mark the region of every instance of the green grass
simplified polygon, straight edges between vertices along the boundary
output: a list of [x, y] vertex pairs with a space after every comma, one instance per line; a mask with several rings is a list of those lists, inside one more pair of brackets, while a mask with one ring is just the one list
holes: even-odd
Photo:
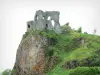
[[[97, 40], [100, 40], [100, 36], [98, 36], [90, 34], [86, 34], [74, 32], [73, 32], [69, 34], [60, 34], [60, 38], [56, 46], [55, 47], [56, 51], [58, 48], [59, 53], [58, 56], [60, 57], [61, 61], [60, 63], [55, 66], [52, 70], [47, 73], [47, 75], [69, 75], [69, 74], [71, 70], [70, 68], [70, 70], [66, 70], [61, 67], [64, 63], [64, 62], [72, 60], [78, 60], [78, 61], [92, 56], [95, 55], [95, 51], [99, 49], [100, 47], [100, 41]], [[85, 38], [86, 42], [89, 43], [90, 43], [90, 44], [89, 48], [85, 48], [81, 47], [81, 46], [73, 50], [67, 51], [66, 53], [66, 50], [68, 49], [63, 47], [67, 45], [72, 42], [73, 42], [73, 39], [76, 38], [80, 38], [81, 37]]]
[[55, 68], [50, 71], [49, 71], [47, 75], [69, 75], [70, 70], [66, 70], [62, 68], [61, 67], [61, 63], [59, 63]]
[[[69, 75], [69, 74], [71, 70], [67, 70], [62, 68], [62, 65], [67, 61], [76, 60], [80, 61], [78, 60], [82, 60], [84, 59], [92, 56], [95, 55], [95, 51], [99, 49], [100, 49], [100, 36], [90, 34], [86, 34], [80, 33], [74, 31], [69, 34], [56, 34], [56, 33], [52, 31], [48, 31], [48, 32], [43, 31], [40, 33], [40, 31], [32, 31], [32, 30], [27, 34], [26, 34], [24, 39], [26, 39], [33, 35], [33, 34], [37, 35], [37, 34], [41, 34], [46, 37], [52, 38], [56, 38], [57, 40], [57, 41], [56, 45], [52, 46], [54, 50], [54, 56], [58, 56], [61, 61], [56, 65], [55, 66], [54, 68], [46, 73], [46, 75]], [[89, 47], [87, 48], [82, 47], [79, 43], [79, 46], [76, 47], [73, 45], [77, 43], [77, 41], [73, 41], [73, 39], [80, 38], [81, 38], [81, 37], [85, 39], [86, 43], [90, 44], [89, 45]]]
[[69, 75], [100, 75], [100, 67], [79, 67], [70, 71]]
[[71, 54], [67, 57], [64, 57], [64, 60], [75, 60], [73, 59], [79, 60], [89, 57], [93, 55], [95, 50], [93, 49], [87, 49], [83, 48], [79, 48], [75, 50], [69, 53]]

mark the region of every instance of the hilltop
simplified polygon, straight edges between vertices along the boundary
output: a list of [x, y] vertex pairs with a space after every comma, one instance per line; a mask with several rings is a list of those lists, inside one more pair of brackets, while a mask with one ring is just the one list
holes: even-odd
[[[12, 75], [95, 75], [93, 74], [97, 75], [100, 74], [100, 67], [99, 69], [100, 63], [100, 36], [86, 33], [82, 33], [82, 28], [80, 28], [77, 30], [71, 29], [71, 28], [68, 23], [62, 26], [61, 25], [62, 31], [62, 33], [59, 33], [59, 34], [52, 30], [36, 30], [38, 31], [30, 30], [30, 31], [25, 33], [23, 36], [22, 40], [17, 51], [16, 62], [14, 67], [13, 70], [15, 70]], [[28, 69], [29, 68], [31, 69]]]
[[14, 75], [95, 75], [93, 74], [97, 75], [100, 74], [100, 67], [99, 69], [100, 63], [100, 36], [93, 34], [89, 34], [86, 32], [82, 33], [82, 29], [81, 27], [77, 30], [72, 29], [69, 24], [69, 23], [64, 24], [66, 25], [61, 26], [59, 22], [59, 14], [61, 14], [57, 11], [49, 11], [43, 12], [42, 10], [38, 10], [35, 15], [34, 20], [30, 21], [27, 22], [27, 30], [23, 36], [22, 40], [21, 41], [17, 50], [16, 56], [16, 60], [12, 71], [10, 70], [5, 70], [3, 73], [3, 75], [5, 75], [6, 72], [11, 74]]

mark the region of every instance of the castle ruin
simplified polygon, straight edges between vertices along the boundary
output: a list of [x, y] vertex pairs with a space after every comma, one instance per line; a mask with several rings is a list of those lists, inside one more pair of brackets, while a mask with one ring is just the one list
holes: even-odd
[[38, 12], [37, 10], [34, 18], [34, 22], [32, 19], [32, 21], [28, 21], [27, 24], [27, 32], [31, 30], [32, 28], [35, 32], [35, 30], [45, 30], [43, 29], [53, 30], [57, 33], [61, 33], [61, 29], [59, 21], [59, 14], [61, 14], [57, 11], [49, 11], [43, 12], [42, 10], [38, 10]]

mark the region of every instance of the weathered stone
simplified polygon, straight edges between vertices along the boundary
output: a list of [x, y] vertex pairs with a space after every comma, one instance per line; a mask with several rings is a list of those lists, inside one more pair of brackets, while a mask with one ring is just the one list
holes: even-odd
[[28, 21], [27, 24], [27, 31], [31, 30], [31, 29], [35, 30], [36, 26], [35, 28], [34, 23], [35, 25], [34, 21]]
[[46, 40], [44, 39], [47, 39], [39, 35], [34, 35], [32, 36], [31, 36], [26, 39], [22, 39], [22, 40], [17, 51], [16, 60], [14, 67], [15, 71], [16, 69], [16, 74], [14, 75], [43, 75], [44, 71], [45, 63], [45, 59], [43, 46], [46, 44]]
[[[34, 21], [28, 21], [27, 24], [27, 31], [32, 30], [30, 29], [37, 30], [43, 30], [44, 29], [53, 30], [57, 33], [61, 33], [61, 29], [59, 21], [59, 14], [61, 14], [57, 11], [49, 11], [43, 12], [42, 10], [38, 10], [38, 12], [37, 10], [34, 18]], [[54, 26], [53, 27], [52, 20], [54, 22]], [[49, 18], [50, 18], [50, 19], [49, 20]]]

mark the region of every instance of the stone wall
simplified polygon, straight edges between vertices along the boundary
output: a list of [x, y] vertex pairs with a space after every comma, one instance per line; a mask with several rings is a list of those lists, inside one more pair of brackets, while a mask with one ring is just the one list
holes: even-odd
[[[61, 14], [57, 11], [49, 11], [43, 12], [42, 10], [38, 10], [38, 12], [37, 10], [34, 18], [34, 21], [28, 21], [27, 24], [27, 31], [32, 30], [30, 29], [37, 30], [43, 30], [44, 29], [53, 30], [57, 33], [60, 33], [61, 32], [59, 20], [59, 14]], [[30, 24], [30, 28], [29, 26]], [[55, 23], [52, 23], [53, 22]]]

